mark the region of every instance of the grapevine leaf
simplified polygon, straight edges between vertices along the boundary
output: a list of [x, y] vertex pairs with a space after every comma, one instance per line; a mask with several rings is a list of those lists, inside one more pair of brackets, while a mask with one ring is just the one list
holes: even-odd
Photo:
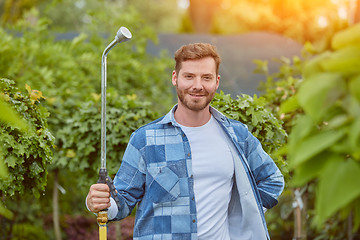
[[319, 121], [330, 107], [337, 101], [337, 97], [343, 93], [345, 87], [344, 82], [340, 74], [332, 73], [322, 73], [311, 77], [305, 80], [301, 86], [298, 93], [298, 101], [301, 106], [304, 110], [315, 122]]
[[358, 185], [360, 181], [360, 167], [359, 163], [351, 159], [347, 159], [344, 161], [343, 157], [339, 156], [336, 161], [331, 161], [325, 168], [320, 177], [318, 192], [316, 200], [316, 209], [319, 215], [319, 221], [323, 221], [332, 215], [337, 211], [351, 202], [360, 196], [360, 189]]
[[328, 152], [320, 154], [319, 155], [309, 161], [304, 162], [298, 166], [296, 168], [291, 184], [296, 187], [302, 186], [306, 184], [308, 182], [316, 178], [321, 174], [323, 169], [326, 165], [329, 162], [337, 159], [338, 157], [337, 155], [331, 154]]
[[334, 144], [346, 134], [344, 130], [342, 131], [326, 131], [316, 134], [304, 139], [300, 142], [298, 144], [296, 148], [294, 148], [292, 154], [290, 155], [291, 159], [291, 163], [290, 164], [292, 168], [294, 168], [306, 161], [310, 159], [320, 153]]

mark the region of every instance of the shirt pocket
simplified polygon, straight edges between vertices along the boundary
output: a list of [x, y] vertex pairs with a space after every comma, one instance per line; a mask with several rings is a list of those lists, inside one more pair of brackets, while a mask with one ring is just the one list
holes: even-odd
[[149, 183], [147, 193], [146, 193], [152, 202], [157, 203], [168, 202], [176, 200], [180, 194], [180, 189], [179, 178], [176, 173], [171, 170], [168, 166], [155, 166], [157, 167], [151, 166], [153, 167], [148, 167], [148, 181]]

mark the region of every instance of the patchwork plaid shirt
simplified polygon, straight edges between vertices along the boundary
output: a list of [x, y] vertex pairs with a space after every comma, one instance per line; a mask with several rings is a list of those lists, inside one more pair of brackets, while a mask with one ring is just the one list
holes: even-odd
[[[174, 119], [176, 106], [165, 116], [136, 130], [131, 137], [118, 172], [115, 177], [114, 182], [122, 208], [118, 210], [118, 214], [114, 220], [119, 220], [129, 215], [134, 207], [138, 203], [135, 222], [133, 239], [138, 240], [159, 239], [166, 240], [171, 239], [186, 240], [197, 239], [197, 220], [194, 190], [194, 184], [191, 159], [192, 155], [188, 139]], [[248, 131], [244, 124], [227, 118], [211, 106], [211, 113], [220, 124], [233, 143], [244, 167], [245, 171], [245, 177], [252, 193], [254, 208], [259, 216], [260, 224], [254, 227], [264, 229], [264, 239], [269, 238], [264, 217], [263, 207], [270, 208], [277, 204], [277, 198], [283, 190], [283, 178], [279, 170], [269, 156], [262, 150], [261, 145]], [[239, 193], [240, 198], [244, 195]], [[235, 171], [235, 175], [240, 174]]]

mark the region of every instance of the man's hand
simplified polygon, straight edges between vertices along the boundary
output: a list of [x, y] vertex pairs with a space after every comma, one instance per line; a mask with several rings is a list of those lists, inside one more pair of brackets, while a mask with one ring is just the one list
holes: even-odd
[[109, 208], [111, 206], [110, 201], [110, 190], [107, 184], [93, 184], [90, 188], [89, 192], [86, 199], [89, 210], [95, 213], [97, 213], [102, 210]]

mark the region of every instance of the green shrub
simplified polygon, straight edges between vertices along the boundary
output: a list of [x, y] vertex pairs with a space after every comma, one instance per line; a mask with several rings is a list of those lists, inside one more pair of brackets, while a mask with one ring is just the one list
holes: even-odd
[[12, 197], [16, 194], [33, 193], [36, 197], [40, 197], [40, 191], [43, 191], [46, 185], [47, 175], [47, 165], [51, 163], [53, 154], [52, 149], [54, 146], [54, 138], [48, 129], [47, 124], [48, 111], [43, 107], [39, 103], [42, 96], [40, 92], [31, 89], [27, 85], [28, 95], [24, 95], [14, 86], [16, 82], [6, 79], [0, 79], [1, 97], [13, 107], [28, 123], [32, 127], [32, 131], [26, 132], [21, 132], [17, 127], [1, 123], [0, 134], [0, 139], [4, 162], [7, 166], [9, 170], [9, 175], [0, 182], [0, 191], [4, 197]]
[[[59, 131], [57, 136], [62, 144], [58, 147], [61, 149], [58, 154], [57, 163], [59, 167], [65, 167], [72, 171], [82, 173], [77, 176], [79, 184], [84, 184], [87, 186], [91, 183], [95, 183], [100, 165], [101, 136], [101, 103], [99, 97], [94, 96], [92, 100], [82, 103], [77, 111], [73, 114], [71, 118], [66, 119], [66, 125]], [[119, 168], [124, 150], [132, 132], [138, 128], [155, 119], [158, 115], [150, 110], [150, 102], [144, 102], [139, 100], [136, 95], [127, 95], [121, 96], [115, 91], [108, 91], [107, 102], [107, 143], [106, 147], [107, 163], [107, 167], [109, 175], [115, 174]]]
[[295, 110], [301, 107], [304, 113], [296, 122], [289, 137], [289, 155], [290, 165], [294, 172], [293, 185], [300, 186], [313, 181], [316, 185], [316, 192], [315, 209], [316, 213], [315, 222], [320, 229], [324, 222], [339, 213], [342, 218], [348, 217], [352, 212], [354, 221], [354, 230], [360, 227], [360, 190], [358, 186], [360, 179], [360, 113], [360, 70], [359, 66], [360, 58], [360, 23], [350, 28], [336, 34], [332, 39], [332, 50], [318, 55], [306, 64], [303, 70], [304, 81], [301, 85], [293, 100], [283, 104], [288, 104], [287, 111]]
[[[282, 126], [282, 121], [276, 118], [266, 107], [267, 102], [265, 98], [254, 95], [254, 97], [244, 94], [236, 99], [232, 99], [230, 94], [219, 93], [221, 94], [216, 94], [214, 99], [211, 104], [213, 106], [232, 119], [237, 120], [247, 125], [250, 132], [256, 137], [257, 137], [262, 144], [265, 151], [271, 155], [275, 153], [275, 151], [282, 147], [285, 142], [287, 135]], [[278, 159], [274, 159], [281, 168], [285, 167], [285, 163], [279, 157]]]
[[[133, 39], [114, 48], [108, 56], [108, 76], [107, 80], [108, 92], [115, 92], [120, 99], [126, 99], [125, 95], [136, 95], [138, 108], [146, 108], [137, 113], [132, 108], [116, 110], [108, 106], [109, 126], [114, 123], [110, 121], [119, 117], [119, 111], [125, 116], [140, 114], [140, 118], [126, 118], [125, 126], [131, 126], [125, 134], [130, 134], [134, 126], [139, 126], [148, 120], [153, 120], [149, 111], [165, 113], [173, 100], [172, 96], [169, 69], [172, 63], [170, 58], [164, 53], [157, 57], [147, 54], [146, 49], [148, 40], [156, 41], [155, 33], [146, 26], [139, 15], [134, 9], [114, 15], [110, 22], [107, 15], [99, 12], [94, 12], [92, 17], [99, 20], [94, 22], [92, 27], [72, 40], [60, 41], [54, 40], [54, 35], [51, 31], [52, 26], [49, 19], [39, 18], [37, 10], [33, 10], [26, 16], [36, 19], [35, 24], [31, 24], [24, 20], [18, 22], [14, 29], [21, 32], [21, 37], [17, 37], [14, 33], [0, 28], [0, 73], [7, 78], [16, 79], [17, 86], [29, 85], [43, 92], [47, 98], [46, 104], [50, 114], [48, 119], [49, 127], [56, 138], [56, 146], [52, 168], [82, 172], [100, 163], [100, 158], [96, 160], [100, 147], [100, 108], [99, 101], [101, 89], [101, 55], [106, 46], [112, 41], [120, 24], [129, 27], [133, 35]], [[80, 128], [82, 138], [86, 137], [88, 146], [83, 154], [79, 152], [85, 147], [71, 131]], [[118, 162], [125, 145], [118, 144], [116, 149], [107, 154]], [[98, 33], [111, 28], [110, 38], [104, 37]], [[80, 116], [79, 112], [91, 111], [90, 115]], [[85, 176], [93, 175], [94, 171], [86, 171]], [[124, 141], [128, 138], [118, 139], [112, 142]], [[153, 104], [141, 104], [150, 100]], [[75, 151], [78, 157], [71, 157]], [[112, 138], [112, 134], [108, 134], [108, 138]], [[97, 28], [105, 22], [102, 28]]]

